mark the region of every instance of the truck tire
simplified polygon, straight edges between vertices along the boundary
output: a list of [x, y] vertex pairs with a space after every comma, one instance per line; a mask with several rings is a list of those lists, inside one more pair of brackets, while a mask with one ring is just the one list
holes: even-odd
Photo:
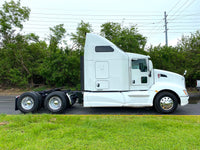
[[18, 100], [17, 101], [17, 107], [21, 112], [26, 113], [32, 113], [37, 111], [39, 107], [39, 99], [38, 95], [34, 92], [25, 92], [27, 93], [23, 93], [22, 96], [21, 94]]
[[159, 93], [156, 97], [154, 102], [154, 106], [157, 112], [166, 114], [174, 112], [177, 109], [178, 105], [178, 100], [176, 96], [172, 93], [168, 92], [163, 92]]
[[42, 96], [37, 92], [33, 92], [37, 95], [39, 103], [37, 111], [38, 110], [42, 107], [43, 100], [42, 102]]
[[44, 103], [45, 109], [46, 109], [52, 113], [62, 113], [66, 108], [68, 104], [69, 106], [69, 102], [64, 92], [58, 91], [57, 91], [50, 93], [45, 99]]

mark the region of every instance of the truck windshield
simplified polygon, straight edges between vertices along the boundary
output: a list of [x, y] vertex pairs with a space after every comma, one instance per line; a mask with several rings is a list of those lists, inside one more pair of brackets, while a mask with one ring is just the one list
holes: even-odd
[[136, 60], [132, 60], [132, 69], [138, 69], [142, 72], [147, 72], [147, 66], [146, 59], [140, 59]]

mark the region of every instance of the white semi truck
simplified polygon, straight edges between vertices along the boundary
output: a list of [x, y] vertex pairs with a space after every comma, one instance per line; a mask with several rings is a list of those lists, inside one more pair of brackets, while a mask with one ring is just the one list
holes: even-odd
[[33, 92], [28, 92], [16, 97], [15, 109], [25, 113], [34, 112], [43, 107], [53, 113], [62, 113], [66, 108], [71, 106], [75, 103], [77, 99], [83, 103], [83, 107], [154, 107], [159, 113], [171, 113], [175, 111], [178, 105], [184, 106], [184, 105], [188, 104], [189, 97], [185, 85], [185, 80], [184, 76], [172, 72], [154, 69], [149, 56], [132, 53], [127, 53], [123, 51], [111, 42], [104, 38], [96, 34], [88, 33], [86, 36], [86, 40], [84, 50], [84, 56], [81, 62], [82, 69], [81, 70], [81, 79], [82, 91], [76, 91], [64, 90], [56, 89], [47, 91]]

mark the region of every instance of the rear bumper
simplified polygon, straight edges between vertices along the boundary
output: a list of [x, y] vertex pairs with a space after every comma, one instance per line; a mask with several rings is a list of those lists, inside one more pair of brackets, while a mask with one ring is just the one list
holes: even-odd
[[187, 105], [189, 102], [189, 96], [183, 96], [185, 97], [180, 97], [180, 105], [183, 106]]

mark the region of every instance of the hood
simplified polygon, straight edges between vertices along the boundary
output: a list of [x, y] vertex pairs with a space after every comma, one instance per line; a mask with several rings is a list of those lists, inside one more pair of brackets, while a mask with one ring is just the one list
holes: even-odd
[[154, 69], [154, 72], [155, 82], [163, 82], [175, 84], [178, 86], [180, 86], [184, 88], [185, 88], [185, 80], [184, 76], [178, 74], [173, 72], [167, 71], [156, 69]]

